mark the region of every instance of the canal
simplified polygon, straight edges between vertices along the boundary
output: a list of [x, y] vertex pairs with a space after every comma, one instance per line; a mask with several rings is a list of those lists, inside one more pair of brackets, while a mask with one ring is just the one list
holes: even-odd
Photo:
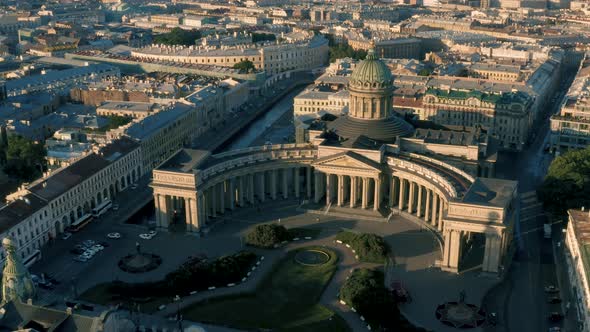
[[224, 150], [225, 151], [233, 150], [252, 146], [265, 144], [267, 141], [275, 144], [286, 143], [289, 138], [293, 136], [294, 130], [292, 124], [292, 113], [290, 117], [288, 112], [292, 112], [292, 109], [294, 97], [300, 93], [306, 87], [300, 87], [288, 94], [280, 101], [273, 106], [270, 110], [246, 127], [245, 131], [234, 137]]

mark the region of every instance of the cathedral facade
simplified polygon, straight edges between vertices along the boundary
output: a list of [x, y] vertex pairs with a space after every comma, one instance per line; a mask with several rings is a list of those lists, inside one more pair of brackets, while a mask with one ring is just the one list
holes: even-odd
[[394, 215], [413, 221], [431, 232], [441, 245], [440, 260], [436, 263], [443, 271], [460, 272], [464, 249], [478, 239], [486, 243], [482, 259], [482, 271], [498, 273], [512, 241], [513, 226], [518, 217], [518, 187], [516, 182], [490, 178], [493, 172], [485, 167], [473, 172], [462, 166], [462, 160], [478, 160], [486, 151], [486, 136], [478, 132], [445, 132], [415, 128], [394, 112], [392, 102], [393, 78], [389, 68], [370, 50], [367, 58], [356, 67], [349, 81], [350, 100], [349, 113], [327, 124], [323, 130], [311, 131], [309, 141], [301, 144], [264, 145], [214, 154], [203, 150], [182, 149], [154, 170], [152, 183], [157, 223], [162, 230], [174, 223], [184, 224], [187, 233], [201, 234], [221, 215], [237, 208], [270, 200], [297, 198], [301, 200], [304, 208], [329, 213], [339, 211], [353, 217], [355, 213], [373, 213], [377, 220], [390, 221]]

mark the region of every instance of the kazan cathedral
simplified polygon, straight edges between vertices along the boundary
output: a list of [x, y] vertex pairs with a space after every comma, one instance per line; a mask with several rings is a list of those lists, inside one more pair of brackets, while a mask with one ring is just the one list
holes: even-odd
[[371, 222], [390, 221], [393, 215], [409, 220], [430, 231], [440, 244], [441, 252], [436, 266], [445, 271], [460, 272], [464, 249], [476, 239], [485, 245], [482, 261], [482, 271], [492, 273], [498, 273], [512, 241], [513, 227], [518, 218], [518, 190], [516, 182], [491, 178], [494, 173], [494, 152], [488, 136], [480, 130], [462, 131], [417, 128], [392, 110], [393, 76], [390, 69], [370, 50], [368, 56], [355, 69], [350, 77], [348, 87], [350, 98], [349, 113], [325, 124], [321, 130], [309, 129], [306, 143], [257, 146], [214, 154], [205, 150], [182, 149], [154, 170], [152, 184], [157, 226], [166, 230], [173, 224], [181, 223], [187, 233], [204, 234], [216, 219], [237, 208], [279, 199], [300, 199], [305, 210], [344, 216], [372, 216]]

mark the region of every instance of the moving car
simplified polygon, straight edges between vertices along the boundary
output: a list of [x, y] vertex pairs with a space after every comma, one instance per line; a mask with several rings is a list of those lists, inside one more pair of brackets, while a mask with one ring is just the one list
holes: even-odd
[[559, 288], [555, 287], [557, 286], [551, 285], [547, 285], [549, 286], [545, 286], [545, 289], [544, 287], [545, 292], [550, 293], [554, 293], [559, 292]]
[[113, 233], [108, 233], [107, 236], [108, 238], [113, 239], [117, 239], [121, 238], [121, 234], [117, 232], [111, 232]]

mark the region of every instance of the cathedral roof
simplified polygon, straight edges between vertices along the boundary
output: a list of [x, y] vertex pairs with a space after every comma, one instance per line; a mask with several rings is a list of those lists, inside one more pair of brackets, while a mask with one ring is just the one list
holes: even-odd
[[388, 86], [392, 85], [393, 76], [390, 70], [385, 63], [381, 61], [375, 53], [373, 48], [371, 48], [368, 53], [367, 58], [357, 65], [352, 74], [349, 81], [351, 85], [375, 87], [373, 86]]

